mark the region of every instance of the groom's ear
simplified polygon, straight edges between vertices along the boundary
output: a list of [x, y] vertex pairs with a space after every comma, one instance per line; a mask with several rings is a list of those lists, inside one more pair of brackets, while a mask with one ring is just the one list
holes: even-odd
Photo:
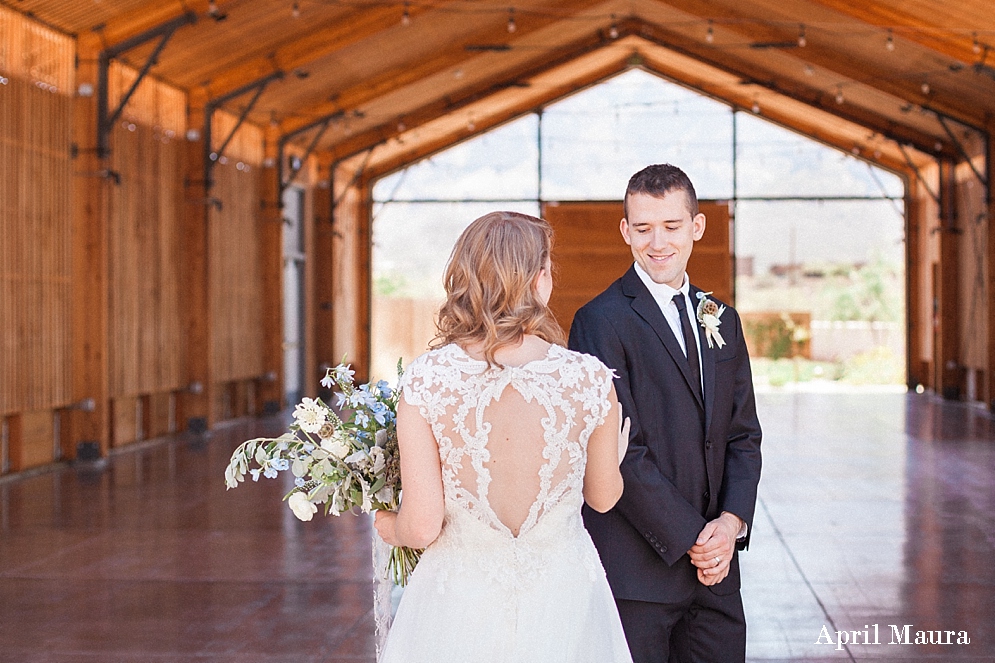
[[624, 240], [627, 245], [631, 245], [629, 233], [629, 226], [626, 218], [624, 216], [620, 222], [620, 227], [619, 225], [620, 232]]
[[704, 214], [700, 212], [694, 216], [692, 220], [693, 226], [693, 240], [697, 241], [701, 239], [705, 230], [706, 224], [706, 218]]

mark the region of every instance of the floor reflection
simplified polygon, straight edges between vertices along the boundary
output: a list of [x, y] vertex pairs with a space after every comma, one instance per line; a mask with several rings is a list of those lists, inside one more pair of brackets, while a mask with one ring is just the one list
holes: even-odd
[[[246, 438], [282, 431], [282, 423], [277, 419], [235, 423], [204, 438], [178, 436], [115, 455], [101, 468], [68, 468], [0, 482], [0, 661], [70, 663], [217, 661], [221, 663], [373, 663], [369, 519], [347, 516], [299, 523], [280, 500], [291, 484], [280, 478], [225, 491], [222, 474], [232, 449]], [[995, 661], [995, 422], [985, 411], [920, 395], [888, 393], [795, 393], [784, 391], [759, 394], [765, 465], [751, 549], [742, 556], [750, 661]], [[970, 645], [891, 645], [891, 625], [916, 631], [966, 631]], [[872, 641], [876, 623], [880, 644], [865, 644], [864, 630]], [[836, 644], [836, 631], [849, 631], [846, 644]], [[835, 643], [819, 637], [824, 627]]]

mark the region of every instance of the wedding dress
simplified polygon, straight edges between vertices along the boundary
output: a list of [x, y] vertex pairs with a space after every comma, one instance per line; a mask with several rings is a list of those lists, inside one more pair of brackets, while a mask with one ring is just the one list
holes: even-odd
[[440, 536], [427, 548], [405, 589], [379, 663], [631, 663], [622, 627], [601, 562], [581, 519], [587, 440], [608, 413], [612, 373], [597, 359], [553, 344], [544, 357], [518, 367], [497, 368], [470, 357], [457, 345], [451, 344], [422, 355], [411, 364], [400, 381], [405, 400], [416, 407], [431, 426], [439, 446], [445, 495], [445, 519]]

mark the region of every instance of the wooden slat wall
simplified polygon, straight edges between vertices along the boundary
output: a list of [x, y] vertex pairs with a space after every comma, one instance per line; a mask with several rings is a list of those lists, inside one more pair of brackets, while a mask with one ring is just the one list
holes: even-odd
[[[225, 148], [223, 156], [224, 161], [241, 162], [260, 167], [264, 159], [264, 131], [257, 126], [247, 123], [243, 123]], [[213, 116], [212, 137], [212, 149], [217, 150], [230, 135], [238, 120], [237, 115], [224, 111], [216, 111]]]
[[[72, 89], [73, 41], [0, 7], [0, 74], [7, 82], [0, 85], [0, 414], [63, 407], [70, 401], [71, 372], [68, 363], [71, 339], [71, 256], [70, 209], [72, 177], [70, 153], [73, 100], [65, 94]], [[41, 452], [18, 450], [20, 459], [52, 458], [50, 439]]]
[[184, 277], [180, 269], [180, 223], [183, 210], [183, 145], [146, 126], [136, 125], [132, 132], [119, 125], [112, 130], [110, 167], [121, 175], [121, 184], [111, 188], [110, 211], [110, 326], [109, 330], [110, 394], [112, 398], [174, 390], [182, 387], [185, 343], [180, 307], [183, 297]]
[[212, 209], [209, 224], [209, 288], [211, 332], [211, 378], [214, 383], [256, 378], [263, 374], [262, 319], [262, 277], [260, 263], [261, 208], [259, 203], [260, 195], [261, 169], [256, 167], [240, 170], [230, 163], [215, 167], [212, 195], [222, 201], [222, 210]]

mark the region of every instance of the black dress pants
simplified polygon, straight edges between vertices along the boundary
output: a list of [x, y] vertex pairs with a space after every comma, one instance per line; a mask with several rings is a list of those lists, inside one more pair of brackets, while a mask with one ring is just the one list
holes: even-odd
[[691, 597], [681, 603], [671, 604], [615, 599], [634, 663], [745, 663], [746, 627], [740, 592], [720, 597], [699, 583]]

